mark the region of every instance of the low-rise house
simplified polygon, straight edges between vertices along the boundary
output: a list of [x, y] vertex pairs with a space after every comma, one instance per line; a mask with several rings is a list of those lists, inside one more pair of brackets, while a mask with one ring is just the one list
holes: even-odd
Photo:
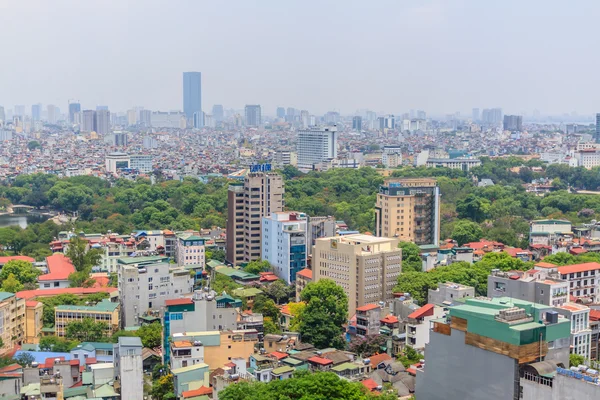
[[66, 333], [66, 328], [69, 323], [76, 321], [81, 321], [86, 318], [90, 318], [97, 323], [105, 323], [107, 326], [106, 335], [109, 336], [120, 329], [120, 305], [105, 299], [97, 304], [88, 306], [61, 305], [55, 307], [55, 336], [64, 337]]
[[68, 288], [70, 286], [69, 275], [76, 272], [71, 260], [62, 253], [54, 253], [53, 255], [46, 257], [46, 261], [48, 273], [39, 276], [38, 279], [39, 288], [42, 289]]
[[429, 342], [430, 322], [431, 320], [439, 318], [444, 314], [444, 308], [433, 304], [427, 304], [407, 316], [406, 333], [406, 344], [419, 351], [424, 351], [425, 345]]
[[311, 269], [306, 268], [299, 271], [296, 275], [296, 301], [300, 301], [301, 297], [300, 295], [302, 291], [308, 283], [312, 282], [313, 278], [312, 271]]
[[445, 306], [453, 305], [458, 300], [467, 297], [475, 297], [475, 289], [472, 287], [451, 282], [439, 282], [437, 289], [428, 289], [428, 303], [439, 305], [447, 305]]
[[571, 353], [581, 355], [586, 359], [590, 359], [591, 353], [592, 331], [589, 324], [590, 309], [586, 306], [574, 303], [566, 303], [556, 307], [556, 310], [559, 314], [564, 316], [571, 321]]
[[363, 336], [379, 334], [380, 328], [381, 310], [381, 306], [377, 304], [369, 304], [356, 308], [356, 328], [355, 332], [351, 332], [351, 324], [349, 324], [349, 330], [351, 334], [354, 333]]

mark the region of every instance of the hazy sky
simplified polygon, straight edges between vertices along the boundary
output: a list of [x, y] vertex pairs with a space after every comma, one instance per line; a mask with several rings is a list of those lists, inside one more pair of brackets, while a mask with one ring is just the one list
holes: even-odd
[[186, 0], [0, 0], [0, 104], [10, 109], [16, 104], [57, 104], [65, 113], [69, 99], [79, 99], [84, 109], [106, 104], [116, 112], [139, 105], [154, 110], [182, 109], [182, 71], [201, 71], [203, 75], [203, 109], [210, 114], [213, 104], [222, 104], [227, 108], [242, 108], [244, 104], [262, 104], [264, 114], [274, 114], [276, 106], [291, 106], [318, 114], [333, 109], [348, 115], [361, 107], [384, 112], [401, 112], [419, 108], [431, 113], [469, 112], [472, 107], [503, 107], [506, 112], [531, 112], [537, 108], [543, 113], [571, 112], [588, 113], [600, 111], [600, 23], [600, 1], [528, 0], [360, 0], [238, 0], [214, 1]]

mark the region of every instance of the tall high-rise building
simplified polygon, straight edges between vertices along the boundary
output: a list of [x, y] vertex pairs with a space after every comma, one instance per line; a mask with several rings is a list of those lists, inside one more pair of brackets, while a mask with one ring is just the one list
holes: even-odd
[[522, 116], [514, 115], [504, 115], [503, 124], [503, 129], [506, 131], [522, 131]]
[[127, 121], [129, 126], [131, 126], [136, 125], [137, 121], [137, 115], [136, 110], [132, 109], [127, 111]]
[[50, 104], [48, 105], [47, 106], [47, 119], [48, 123], [52, 124], [56, 123], [58, 118], [57, 107], [51, 104]]
[[286, 114], [285, 109], [282, 107], [277, 107], [276, 112], [276, 114], [277, 118], [282, 119], [284, 119]]
[[85, 110], [82, 112], [81, 131], [84, 132], [90, 132], [95, 131], [96, 111], [94, 110]]
[[226, 259], [233, 264], [237, 265], [261, 258], [261, 227], [262, 217], [278, 212], [283, 211], [284, 203], [283, 199], [284, 187], [282, 176], [272, 172], [249, 172], [246, 176], [243, 183], [231, 184], [228, 189], [227, 228]]
[[296, 115], [296, 110], [292, 107], [288, 107], [287, 109], [285, 118], [286, 122], [294, 122]]
[[145, 110], [143, 109], [139, 111], [139, 124], [143, 127], [147, 127], [145, 128], [151, 127], [151, 114], [152, 114], [151, 110]]
[[360, 116], [354, 116], [352, 122], [352, 129], [355, 131], [361, 131], [362, 129], [362, 117]]
[[481, 121], [485, 124], [495, 126], [499, 126], [502, 122], [502, 109], [500, 108], [494, 108], [490, 109], [484, 109], [482, 112]]
[[306, 110], [302, 110], [300, 114], [301, 127], [304, 129], [306, 129], [309, 127], [310, 123], [309, 112]]
[[69, 103], [69, 122], [72, 123], [78, 123], [78, 117], [75, 116], [81, 112], [81, 107], [80, 103], [76, 102], [71, 102], [73, 103]]
[[107, 109], [96, 110], [95, 121], [95, 125], [94, 129], [98, 134], [107, 135], [110, 131], [110, 111]]
[[39, 103], [37, 104], [32, 105], [31, 109], [32, 115], [32, 121], [40, 121], [41, 119], [42, 104]]
[[212, 115], [214, 119], [217, 124], [223, 122], [224, 118], [224, 107], [221, 105], [213, 105], [212, 111]]
[[296, 273], [305, 268], [307, 264], [307, 248], [310, 248], [310, 240], [307, 236], [307, 217], [304, 213], [296, 212], [273, 212], [268, 216], [263, 217], [262, 222], [262, 260], [269, 262], [275, 274], [289, 284], [296, 280]]
[[261, 122], [261, 109], [260, 105], [245, 105], [245, 126], [251, 126], [255, 127], [260, 126]]
[[403, 241], [413, 242], [419, 245], [433, 244], [438, 246], [440, 238], [440, 192], [436, 179], [426, 178], [387, 179], [378, 191], [375, 208], [375, 235], [383, 237], [395, 237]]
[[21, 117], [21, 121], [25, 115], [25, 106], [23, 105], [15, 105], [14, 110], [14, 116], [17, 117]]
[[596, 143], [600, 143], [600, 113], [597, 113], [596, 116], [596, 120], [595, 137], [595, 141]]
[[472, 121], [475, 122], [479, 121], [480, 117], [480, 112], [479, 108], [473, 108], [472, 111]]
[[383, 238], [362, 234], [353, 234], [344, 236], [316, 239], [312, 254], [312, 261], [313, 281], [317, 282], [322, 279], [330, 279], [343, 288], [348, 298], [348, 313], [349, 317], [354, 315], [358, 307], [382, 301], [387, 302], [393, 300], [393, 289], [401, 272], [402, 252], [398, 247], [399, 240], [395, 238]]
[[[202, 114], [201, 99], [201, 72], [183, 72], [183, 107], [185, 116], [189, 123], [194, 122], [194, 116], [196, 113], [196, 120], [202, 119], [201, 112]], [[196, 127], [201, 127], [202, 125]]]
[[96, 107], [96, 111], [107, 110], [109, 110], [109, 107], [104, 105], [97, 105]]
[[0, 106], [0, 121], [5, 121], [6, 119], [5, 110], [3, 106]]
[[297, 147], [298, 163], [298, 168], [304, 170], [313, 170], [315, 165], [337, 157], [337, 138], [338, 134], [336, 125], [322, 128], [312, 128], [298, 131]]

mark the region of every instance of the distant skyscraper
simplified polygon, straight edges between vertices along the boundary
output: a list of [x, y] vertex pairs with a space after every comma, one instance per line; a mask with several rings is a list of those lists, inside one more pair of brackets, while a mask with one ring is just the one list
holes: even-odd
[[188, 121], [193, 121], [195, 112], [199, 115], [202, 111], [201, 102], [201, 72], [183, 72], [183, 103], [184, 113]]
[[300, 114], [300, 118], [302, 127], [303, 128], [305, 129], [309, 127], [310, 122], [309, 117], [309, 112], [306, 110], [302, 110]]
[[417, 117], [418, 119], [422, 119], [422, 120], [426, 119], [426, 112], [422, 110], [417, 110]]
[[260, 105], [245, 105], [245, 122], [246, 126], [251, 126], [258, 127], [261, 123], [261, 109]]
[[480, 117], [480, 112], [479, 108], [473, 108], [472, 111], [472, 118], [473, 122], [479, 121]]
[[131, 126], [136, 125], [137, 121], [137, 115], [136, 110], [132, 109], [127, 111], [127, 121], [129, 126]]
[[337, 158], [337, 126], [322, 128], [314, 128], [298, 131], [297, 148], [297, 165], [299, 169], [308, 170], [312, 170], [315, 165], [327, 160]]
[[107, 135], [110, 131], [110, 111], [107, 109], [96, 110], [95, 130], [98, 134]]
[[5, 121], [6, 119], [6, 117], [4, 107], [0, 106], [0, 121]]
[[103, 105], [99, 105], [96, 107], [96, 111], [107, 110], [109, 110], [108, 106]]
[[57, 113], [57, 109], [56, 106], [50, 104], [48, 105], [47, 106], [47, 119], [48, 123], [52, 124], [56, 123], [58, 117]]
[[95, 130], [96, 111], [92, 110], [84, 110], [82, 114], [81, 129], [79, 129], [83, 132], [91, 132]]
[[282, 119], [284, 119], [286, 114], [285, 109], [282, 107], [278, 107], [276, 111], [277, 118]]
[[362, 117], [358, 116], [354, 116], [352, 122], [352, 129], [355, 131], [361, 131], [362, 129]]
[[151, 125], [151, 110], [140, 110], [140, 118], [139, 122], [142, 127], [150, 127]]
[[504, 116], [503, 125], [503, 129], [506, 131], [522, 131], [522, 116], [512, 115], [506, 115]]
[[17, 117], [24, 117], [25, 115], [25, 106], [23, 105], [15, 105], [14, 116]]
[[294, 108], [290, 107], [287, 108], [286, 117], [285, 115], [286, 122], [294, 122], [296, 114], [296, 110]]
[[595, 141], [596, 143], [600, 143], [600, 113], [597, 113], [596, 116], [596, 122], [595, 137]]
[[81, 109], [81, 107], [80, 103], [76, 102], [72, 103], [69, 103], [69, 122], [73, 123], [77, 123], [77, 119], [76, 114], [80, 113]]
[[212, 109], [212, 115], [216, 123], [220, 123], [223, 122], [224, 118], [224, 109], [222, 105], [214, 105]]
[[32, 120], [35, 121], [40, 121], [41, 119], [41, 115], [42, 105], [38, 103], [39, 104], [36, 104], [32, 105], [31, 109], [32, 113]]

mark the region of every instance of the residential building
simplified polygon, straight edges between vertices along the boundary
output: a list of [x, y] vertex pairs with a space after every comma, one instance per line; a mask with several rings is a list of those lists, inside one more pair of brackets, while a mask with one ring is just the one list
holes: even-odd
[[380, 330], [381, 322], [381, 306], [377, 304], [366, 304], [366, 305], [356, 308], [356, 334], [363, 336], [372, 335], [378, 335]]
[[569, 290], [569, 284], [566, 280], [562, 280], [557, 272], [541, 268], [528, 271], [516, 271], [504, 272], [496, 269], [492, 271], [488, 278], [488, 297], [504, 297], [506, 296], [536, 303], [557, 307], [568, 302]]
[[166, 128], [185, 129], [187, 125], [186, 120], [186, 114], [179, 111], [164, 112], [156, 111], [151, 113], [151, 126], [154, 128]]
[[25, 302], [25, 343], [38, 343], [40, 334], [43, 327], [43, 307], [44, 307], [42, 303], [34, 300], [30, 300]]
[[341, 286], [348, 297], [348, 311], [350, 317], [355, 314], [357, 308], [370, 303], [376, 303], [393, 299], [392, 291], [401, 272], [402, 251], [398, 247], [399, 240], [394, 238], [384, 238], [361, 234], [352, 234], [339, 237], [317, 239], [313, 248], [312, 261], [313, 281], [317, 282], [321, 279], [331, 279]]
[[41, 120], [41, 116], [42, 104], [38, 103], [31, 106], [32, 120], [33, 121], [39, 121]]
[[108, 135], [110, 132], [110, 112], [107, 108], [106, 110], [97, 110], [96, 113], [95, 126], [94, 130], [99, 134], [104, 135]]
[[135, 126], [137, 123], [137, 114], [136, 109], [129, 109], [131, 110], [127, 110], [127, 122], [128, 126]]
[[5, 355], [9, 352], [16, 346], [21, 344], [25, 341], [26, 319], [26, 303], [25, 299], [17, 297], [14, 293], [0, 292], [0, 337], [2, 341], [0, 348], [0, 355]]
[[406, 344], [418, 351], [424, 351], [425, 345], [429, 342], [430, 324], [431, 321], [442, 317], [445, 314], [444, 307], [428, 303], [413, 312], [407, 316], [406, 327]]
[[492, 299], [486, 298], [467, 298], [464, 305], [450, 307], [447, 316], [432, 321], [433, 327], [430, 333], [430, 339], [425, 348], [425, 364], [416, 370], [416, 392], [420, 398], [432, 400], [482, 398], [493, 400], [520, 399], [519, 374], [526, 368], [537, 361], [554, 360], [568, 365], [570, 326], [570, 321], [559, 315], [552, 307], [504, 297]]
[[574, 157], [576, 161], [576, 166], [580, 166], [589, 169], [600, 166], [600, 152], [596, 149], [586, 149], [584, 150], [579, 150], [574, 153]]
[[297, 273], [296, 276], [296, 301], [300, 301], [300, 296], [303, 289], [305, 288], [308, 283], [312, 282], [312, 276], [313, 278], [312, 270], [305, 268]]
[[217, 125], [224, 121], [224, 109], [223, 105], [213, 105], [212, 111], [212, 115]]
[[593, 399], [600, 396], [600, 387], [596, 370], [583, 366], [572, 369], [567, 369], [568, 366], [554, 361], [544, 361], [528, 365], [523, 371], [520, 378], [521, 396], [520, 398], [524, 400], [536, 400], [540, 399], [557, 400], [564, 400]]
[[291, 151], [285, 150], [279, 150], [275, 152], [274, 159], [274, 164], [279, 167], [282, 168], [287, 165], [297, 166], [297, 153]]
[[96, 110], [85, 110], [82, 112], [82, 116], [81, 131], [84, 132], [90, 132], [95, 131]]
[[188, 270], [182, 267], [174, 267], [166, 256], [151, 256], [147, 257], [124, 257], [118, 260], [118, 281], [119, 297], [121, 305], [121, 318], [124, 327], [140, 326], [144, 317], [152, 315], [158, 316], [160, 311], [165, 305], [167, 300], [177, 298], [193, 292], [193, 278]]
[[[185, 116], [189, 122], [199, 119], [197, 118], [202, 114], [201, 93], [201, 72], [183, 72], [183, 107]], [[199, 120], [199, 125], [194, 127], [198, 128], [202, 126], [202, 119]]]
[[88, 360], [97, 362], [98, 363], [113, 363], [114, 359], [114, 344], [110, 343], [96, 342], [82, 342], [70, 351], [72, 358], [80, 361], [82, 365], [86, 365]]
[[69, 275], [76, 271], [70, 259], [61, 253], [55, 253], [50, 256], [46, 257], [46, 262], [48, 273], [38, 276], [39, 289], [46, 289], [67, 288], [70, 286]]
[[139, 123], [140, 127], [147, 128], [151, 127], [151, 118], [152, 114], [151, 110], [140, 110], [139, 113]]
[[64, 337], [66, 333], [66, 328], [69, 323], [76, 321], [81, 321], [87, 317], [98, 323], [104, 323], [107, 325], [106, 336], [110, 336], [120, 329], [120, 308], [119, 303], [115, 303], [105, 299], [94, 305], [85, 306], [61, 305], [55, 307], [55, 336]]
[[331, 216], [317, 216], [315, 217], [308, 217], [308, 222], [307, 227], [309, 242], [308, 241], [309, 250], [313, 246], [318, 238], [329, 237], [336, 236], [336, 228], [337, 226], [335, 218]]
[[378, 191], [375, 209], [376, 220], [375, 232], [376, 236], [399, 238], [402, 241], [409, 241], [420, 245], [431, 244], [438, 245], [440, 238], [440, 209], [441, 201], [439, 188], [435, 179], [427, 178], [407, 178], [403, 179], [387, 179]]
[[398, 146], [384, 146], [382, 157], [382, 164], [387, 168], [395, 168], [402, 165], [402, 157], [401, 148]]
[[545, 220], [535, 220], [530, 223], [530, 245], [537, 245], [552, 246], [558, 241], [567, 240], [566, 237], [572, 238], [572, 225], [570, 221], [566, 220], [547, 219]]
[[186, 266], [195, 265], [204, 268], [205, 264], [205, 239], [192, 232], [176, 233], [177, 238], [176, 245], [176, 254], [175, 259], [178, 266]]
[[256, 127], [260, 126], [262, 122], [261, 117], [261, 105], [245, 105], [245, 125], [251, 127]]
[[316, 127], [298, 131], [297, 145], [298, 163], [298, 168], [302, 170], [313, 170], [315, 165], [337, 158], [338, 153], [337, 144], [338, 133], [337, 132], [337, 125], [320, 128]]
[[475, 290], [473, 287], [451, 282], [439, 282], [437, 289], [428, 289], [428, 303], [438, 305], [454, 305], [457, 300], [469, 297], [475, 297]]
[[284, 192], [284, 186], [282, 176], [275, 173], [265, 172], [249, 172], [244, 179], [244, 183], [234, 183], [229, 185], [228, 194], [226, 260], [234, 265], [238, 265], [259, 259], [262, 253], [261, 248], [261, 218], [274, 212], [283, 212], [284, 204], [283, 196]]
[[426, 162], [426, 167], [431, 168], [439, 168], [441, 167], [455, 169], [460, 169], [463, 171], [469, 171], [471, 168], [476, 167], [481, 165], [481, 160], [477, 158], [451, 158], [446, 159], [442, 158], [428, 158]]
[[276, 113], [277, 118], [281, 119], [285, 119], [286, 113], [286, 111], [284, 107], [278, 107], [277, 106]]
[[522, 131], [522, 116], [514, 115], [504, 115], [503, 125], [503, 129], [506, 131], [518, 131], [518, 132]]
[[262, 217], [262, 260], [269, 262], [275, 274], [289, 284], [295, 281], [297, 272], [305, 268], [307, 260], [307, 216], [303, 213], [291, 211], [287, 212], [273, 212], [268, 216]]
[[69, 103], [69, 122], [75, 124], [75, 123], [79, 123], [78, 118], [79, 120], [79, 115], [81, 111], [81, 107], [80, 103], [76, 102], [72, 102], [74, 103]]
[[140, 337], [118, 337], [118, 343], [114, 344], [114, 375], [115, 387], [119, 392], [122, 399], [140, 400], [144, 399], [144, 386], [142, 358], [142, 343]]
[[552, 272], [557, 271], [560, 275], [561, 279], [569, 282], [569, 295], [575, 297], [578, 302], [585, 304], [596, 303], [600, 301], [600, 264], [595, 262], [577, 264], [557, 267], [553, 266], [543, 267]]
[[171, 370], [173, 378], [174, 393], [177, 399], [185, 399], [194, 400], [199, 399], [201, 400], [208, 399], [208, 395], [212, 393], [212, 389], [210, 387], [210, 376], [209, 365], [202, 363], [197, 363], [197, 364]]
[[591, 341], [592, 331], [590, 327], [590, 308], [586, 306], [579, 304], [568, 302], [557, 307], [556, 310], [559, 314], [571, 321], [571, 353], [581, 355], [588, 361], [591, 357]]
[[596, 143], [600, 143], [600, 113], [597, 113], [596, 116], [596, 120], [595, 133], [594, 138]]
[[360, 116], [354, 116], [352, 120], [352, 130], [355, 131], [360, 132], [362, 129], [362, 117]]
[[105, 169], [107, 173], [118, 173], [122, 169], [129, 168], [130, 158], [127, 153], [119, 152], [115, 152], [105, 155]]
[[146, 155], [138, 154], [136, 155], [129, 155], [129, 168], [137, 170], [138, 172], [147, 174], [153, 171], [153, 155]]

